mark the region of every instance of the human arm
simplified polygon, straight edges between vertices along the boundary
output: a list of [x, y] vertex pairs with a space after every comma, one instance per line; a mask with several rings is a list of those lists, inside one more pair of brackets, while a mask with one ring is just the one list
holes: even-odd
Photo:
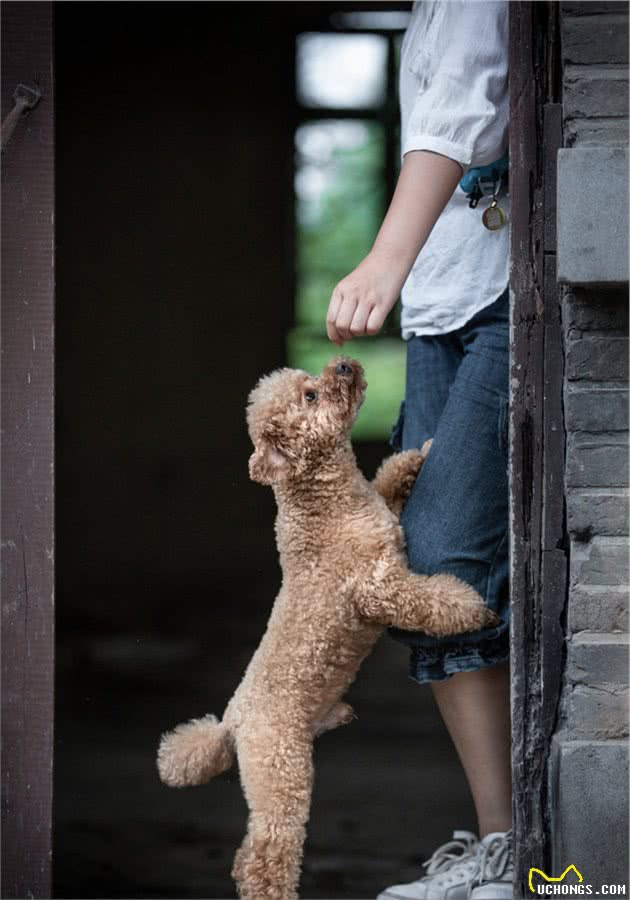
[[327, 333], [330, 340], [339, 345], [355, 336], [377, 333], [397, 299], [412, 266], [436, 222], [462, 176], [462, 169], [458, 162], [434, 152], [416, 150], [405, 155], [394, 195], [372, 249], [359, 266], [338, 284], [333, 292], [326, 319]]
[[[469, 168], [486, 165], [500, 158], [506, 149], [509, 109], [508, 86], [508, 0], [468, 0], [450, 0], [439, 5], [438, 30], [428, 35], [421, 19], [410, 32], [401, 63], [409, 87], [403, 118], [402, 152], [403, 164], [395, 195], [376, 242], [367, 257], [334, 289], [327, 314], [327, 334], [338, 345], [354, 336], [377, 333], [392, 308], [415, 261], [461, 177]], [[422, 3], [417, 10], [422, 15]]]

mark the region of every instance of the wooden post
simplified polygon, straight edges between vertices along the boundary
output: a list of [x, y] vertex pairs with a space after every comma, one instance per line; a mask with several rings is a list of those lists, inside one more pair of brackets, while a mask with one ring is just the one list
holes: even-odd
[[2, 120], [10, 112], [18, 83], [41, 91], [39, 104], [21, 118], [3, 155], [2, 182], [2, 725], [2, 898], [51, 897], [51, 826], [53, 742], [54, 623], [54, 175], [52, 53], [52, 4], [47, 2], [6, 2], [2, 3]]
[[558, 3], [510, 2], [510, 186], [512, 218], [511, 231], [511, 386], [510, 409], [512, 735], [515, 855], [515, 898], [529, 895], [527, 882], [530, 866], [550, 870], [550, 801], [547, 788], [547, 771], [551, 740], [556, 725], [564, 647], [563, 620], [566, 601], [568, 561], [564, 512], [564, 428], [562, 408], [563, 357], [560, 308], [555, 273], [555, 184], [557, 151], [561, 144], [561, 109], [557, 95]]

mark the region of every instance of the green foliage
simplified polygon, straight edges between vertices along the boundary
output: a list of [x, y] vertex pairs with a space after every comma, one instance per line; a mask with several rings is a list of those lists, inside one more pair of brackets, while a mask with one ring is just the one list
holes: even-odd
[[[318, 196], [297, 196], [297, 274], [296, 327], [288, 336], [288, 355], [290, 364], [317, 373], [338, 350], [326, 338], [325, 317], [332, 291], [337, 282], [351, 271], [369, 251], [381, 221], [384, 210], [384, 138], [382, 126], [377, 123], [361, 122], [366, 139], [350, 147], [335, 145], [335, 133], [321, 126], [332, 145], [328, 156], [318, 160], [298, 160], [298, 174], [301, 166], [320, 168], [327, 183]], [[389, 435], [404, 389], [404, 344], [400, 338], [387, 337], [388, 331], [397, 330], [395, 321], [386, 323], [383, 336], [355, 340], [343, 349], [362, 361], [366, 369], [369, 386], [366, 402], [362, 410], [353, 435], [356, 439], [381, 439]], [[315, 123], [304, 128], [316, 128], [319, 123]]]
[[334, 173], [330, 183], [315, 200], [298, 199], [297, 266], [297, 289], [298, 293], [296, 315], [298, 323], [322, 328], [330, 296], [336, 283], [353, 269], [370, 250], [380, 223], [384, 206], [382, 180], [384, 145], [382, 127], [374, 123], [362, 123], [366, 133], [365, 142], [352, 149], [333, 148], [331, 161], [322, 165], [329, 175]]

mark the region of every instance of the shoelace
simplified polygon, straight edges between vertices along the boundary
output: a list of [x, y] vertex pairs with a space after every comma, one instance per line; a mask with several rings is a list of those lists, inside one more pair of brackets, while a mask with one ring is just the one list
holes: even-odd
[[473, 890], [477, 886], [486, 882], [500, 879], [507, 869], [513, 865], [513, 857], [512, 834], [511, 830], [502, 835], [498, 835], [486, 844], [482, 846], [479, 854], [478, 867], [477, 871], [469, 884], [467, 896], [469, 900]]
[[472, 850], [472, 841], [468, 839], [453, 839], [436, 849], [430, 858], [421, 865], [426, 869], [426, 875], [434, 875], [446, 870], [456, 862], [471, 854]]

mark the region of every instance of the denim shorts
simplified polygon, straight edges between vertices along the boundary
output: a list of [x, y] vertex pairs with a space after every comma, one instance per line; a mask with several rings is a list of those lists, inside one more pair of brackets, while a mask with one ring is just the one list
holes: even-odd
[[418, 682], [442, 680], [455, 673], [494, 665], [509, 659], [508, 506], [508, 474], [509, 295], [507, 290], [494, 302], [477, 313], [467, 324], [453, 332], [436, 336], [414, 336], [407, 341], [406, 393], [398, 422], [393, 429], [391, 443], [395, 450], [419, 448], [428, 437], [434, 441], [402, 514], [409, 565], [413, 571], [424, 574], [451, 573], [473, 586], [502, 620], [498, 626], [447, 638], [438, 638], [391, 628], [390, 635], [411, 648], [410, 675]]

